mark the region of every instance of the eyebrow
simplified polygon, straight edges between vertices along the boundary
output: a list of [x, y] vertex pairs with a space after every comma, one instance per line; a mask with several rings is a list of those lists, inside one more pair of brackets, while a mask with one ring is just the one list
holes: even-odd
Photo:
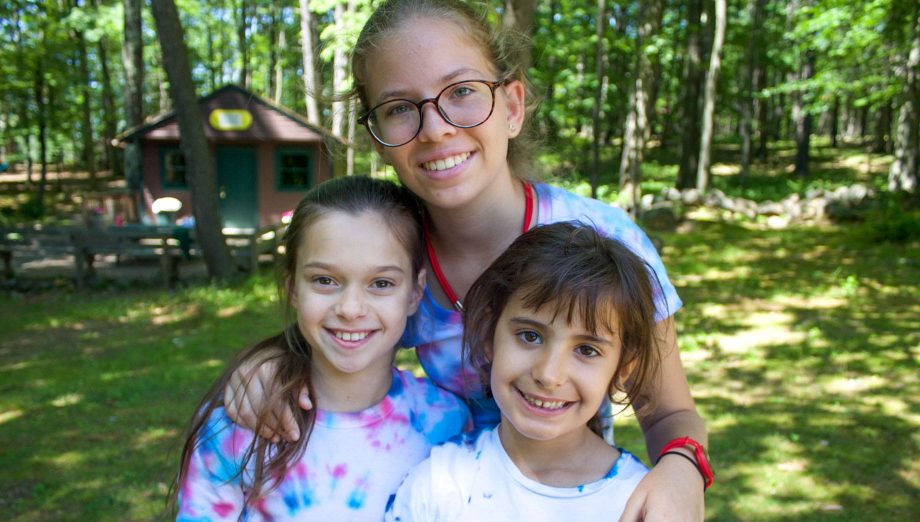
[[[336, 270], [336, 265], [317, 261], [313, 262], [303, 263], [302, 268], [307, 269], [316, 269], [332, 271]], [[405, 273], [405, 270], [401, 267], [397, 265], [380, 265], [371, 268], [375, 272], [392, 272]]]
[[[523, 316], [509, 318], [509, 322], [511, 323], [545, 329], [549, 328], [549, 326], [539, 321]], [[583, 334], [575, 336], [578, 339], [584, 341], [611, 345], [613, 344], [612, 340], [594, 335]]]
[[[462, 75], [469, 73], [474, 73], [482, 76], [482, 72], [477, 69], [469, 67], [463, 67], [447, 74], [438, 79], [439, 82], [443, 84], [448, 84]], [[381, 103], [385, 100], [397, 98], [404, 98], [408, 96], [409, 92], [407, 89], [394, 89], [392, 90], [384, 91], [375, 105]]]

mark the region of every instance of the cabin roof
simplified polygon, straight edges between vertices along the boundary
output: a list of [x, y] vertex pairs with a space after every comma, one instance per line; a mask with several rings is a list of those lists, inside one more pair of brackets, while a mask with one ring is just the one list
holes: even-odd
[[[292, 110], [271, 102], [237, 85], [229, 84], [214, 91], [198, 100], [203, 117], [206, 122], [214, 109], [244, 109], [249, 111], [252, 116], [252, 123], [246, 130], [232, 131], [214, 129], [210, 124], [203, 125], [207, 141], [264, 141], [287, 142], [319, 142], [332, 140], [338, 143], [344, 143], [342, 139], [336, 137], [328, 130], [312, 124]], [[124, 142], [136, 140], [173, 141], [179, 140], [180, 135], [176, 110], [161, 114], [143, 124], [127, 130], [118, 137], [119, 141]]]

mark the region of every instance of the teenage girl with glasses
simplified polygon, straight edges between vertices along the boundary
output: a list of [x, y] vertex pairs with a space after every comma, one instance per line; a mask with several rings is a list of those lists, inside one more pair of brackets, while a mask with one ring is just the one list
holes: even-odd
[[[465, 3], [449, 0], [393, 0], [382, 3], [364, 26], [353, 53], [354, 94], [368, 111], [362, 119], [374, 138], [378, 154], [395, 170], [402, 184], [423, 201], [428, 265], [436, 283], [428, 286], [417, 313], [410, 320], [401, 345], [415, 346], [422, 366], [433, 382], [466, 398], [478, 426], [494, 426], [500, 418], [493, 400], [485, 396], [474, 371], [461, 363], [462, 300], [475, 280], [521, 233], [537, 225], [570, 220], [590, 221], [604, 234], [618, 239], [652, 266], [662, 287], [655, 297], [661, 368], [650, 387], [648, 399], [635, 401], [653, 468], [632, 494], [621, 520], [671, 521], [702, 520], [704, 481], [699, 470], [709, 470], [705, 460], [706, 430], [694, 404], [678, 352], [672, 315], [682, 306], [656, 251], [646, 236], [620, 209], [544, 184], [528, 181], [533, 150], [528, 117], [533, 107], [525, 71], [517, 61], [519, 38], [490, 26], [482, 16]], [[264, 411], [263, 387], [269, 386], [278, 366], [255, 359], [234, 374], [224, 393], [230, 415], [243, 425], [254, 426], [255, 413]], [[299, 438], [291, 410], [281, 409], [270, 413], [280, 422], [259, 432], [265, 437]], [[492, 92], [490, 110], [479, 124], [460, 109], [468, 95], [483, 99], [485, 91], [474, 88], [480, 84]], [[308, 393], [301, 394], [301, 407], [310, 408]], [[659, 456], [672, 451], [687, 457]]]

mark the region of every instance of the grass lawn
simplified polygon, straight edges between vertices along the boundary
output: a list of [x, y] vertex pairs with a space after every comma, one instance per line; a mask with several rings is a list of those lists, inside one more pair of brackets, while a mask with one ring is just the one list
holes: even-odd
[[[695, 221], [676, 233], [663, 235], [665, 260], [686, 304], [679, 316], [681, 348], [698, 404], [711, 429], [712, 454], [719, 481], [707, 496], [708, 520], [912, 520], [920, 514], [916, 500], [920, 494], [920, 371], [920, 296], [917, 245], [870, 244], [855, 231], [833, 226], [770, 231], [723, 223]], [[0, 507], [12, 521], [73, 520], [151, 520], [159, 514], [176, 465], [176, 450], [182, 428], [198, 398], [236, 348], [255, 341], [281, 324], [271, 277], [265, 273], [239, 288], [195, 287], [169, 293], [151, 289], [123, 293], [52, 293], [0, 297], [0, 446]], [[633, 417], [618, 420], [618, 440], [627, 447], [641, 452], [641, 436]]]
[[[870, 239], [869, 225], [813, 226], [771, 230], [759, 225], [699, 219], [685, 222], [674, 232], [656, 234], [664, 241], [662, 256], [685, 304], [678, 317], [681, 350], [698, 406], [708, 424], [717, 483], [707, 494], [707, 520], [799, 520], [920, 520], [920, 255], [919, 243], [879, 243]], [[168, 487], [176, 472], [179, 439], [195, 404], [235, 351], [279, 329], [282, 321], [271, 275], [264, 272], [235, 289], [196, 285], [169, 292], [154, 288], [95, 290], [78, 294], [61, 284], [46, 293], [0, 293], [0, 507], [6, 520], [21, 522], [70, 520], [125, 521], [161, 519]], [[838, 169], [849, 169], [847, 179], [872, 179], [870, 168], [859, 174], [866, 160], [855, 152], [817, 160], [833, 179]], [[776, 199], [803, 187], [775, 182], [784, 168], [767, 166], [752, 172], [752, 183], [771, 187]], [[644, 447], [635, 419], [625, 414], [617, 419], [617, 442], [640, 455]], [[400, 364], [412, 365], [412, 352], [401, 352]], [[714, 182], [729, 193], [728, 177]], [[674, 176], [671, 168], [661, 167], [662, 176]]]

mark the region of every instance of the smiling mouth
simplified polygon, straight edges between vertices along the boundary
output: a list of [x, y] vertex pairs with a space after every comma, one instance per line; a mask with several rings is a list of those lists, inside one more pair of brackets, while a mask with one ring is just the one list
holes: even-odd
[[363, 340], [373, 332], [369, 331], [347, 331], [333, 330], [332, 332], [337, 339], [348, 342], [358, 342]]
[[431, 161], [422, 163], [421, 166], [427, 170], [432, 171], [440, 171], [455, 167], [468, 159], [470, 155], [469, 151], [459, 154], [435, 161]]
[[517, 389], [518, 392], [528, 404], [541, 409], [553, 411], [554, 410], [560, 410], [573, 403], [572, 402], [560, 400], [552, 401], [541, 400], [531, 396]]

